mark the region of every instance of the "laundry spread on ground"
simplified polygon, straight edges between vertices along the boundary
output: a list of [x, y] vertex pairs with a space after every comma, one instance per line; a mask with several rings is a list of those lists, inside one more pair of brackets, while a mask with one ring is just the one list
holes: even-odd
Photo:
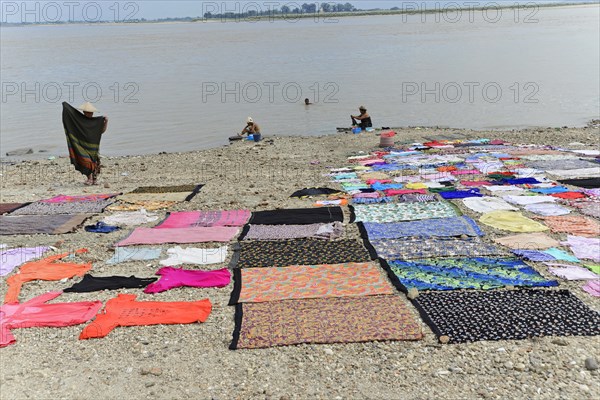
[[24, 215], [45, 215], [68, 214], [93, 214], [102, 213], [105, 208], [114, 202], [114, 201], [110, 199], [104, 200], [87, 201], [73, 202], [35, 202], [20, 208], [14, 211], [10, 214], [11, 216]]
[[330, 223], [324, 223], [300, 225], [246, 225], [238, 240], [271, 240], [294, 239], [307, 238], [329, 240], [333, 240], [342, 236], [344, 232], [344, 225], [340, 222], [334, 222]]
[[174, 266], [182, 264], [190, 264], [203, 265], [221, 263], [225, 261], [228, 251], [228, 246], [224, 246], [217, 248], [183, 248], [179, 246], [167, 249], [168, 258], [160, 261], [160, 265], [170, 266]]
[[382, 269], [375, 263], [344, 263], [346, 264], [314, 265], [300, 265], [272, 268], [247, 268], [235, 270], [236, 289], [232, 293], [230, 304], [254, 302], [261, 302], [294, 299], [359, 296], [393, 294], [395, 290], [383, 273]]
[[148, 213], [145, 209], [141, 209], [137, 211], [127, 212], [118, 212], [103, 218], [102, 222], [109, 225], [126, 226], [135, 226], [144, 224], [155, 221], [159, 219], [158, 215], [154, 213]]
[[47, 246], [39, 246], [35, 247], [22, 247], [5, 250], [0, 251], [0, 276], [5, 276], [12, 272], [17, 267], [33, 259], [42, 257], [50, 248]]
[[231, 262], [231, 267], [240, 268], [265, 267], [283, 267], [293, 265], [304, 265], [335, 264], [349, 262], [369, 262], [371, 258], [366, 248], [358, 241], [349, 239], [334, 241], [327, 241], [308, 239], [298, 239], [294, 240], [241, 242], [238, 248], [234, 249], [235, 253]]
[[438, 201], [440, 202], [422, 202], [400, 203], [394, 203], [379, 205], [354, 205], [355, 221], [364, 222], [373, 222], [382, 223], [395, 222], [417, 220], [435, 218], [443, 218], [459, 216], [460, 212], [456, 207], [447, 202]]
[[430, 237], [473, 236], [483, 236], [484, 232], [479, 227], [472, 219], [466, 216], [455, 217], [391, 223], [382, 223], [366, 222], [362, 223], [364, 237], [371, 240], [386, 239], [391, 239], [405, 237]]
[[15, 343], [16, 340], [11, 331], [15, 329], [49, 327], [64, 327], [78, 325], [86, 322], [93, 318], [102, 306], [102, 302], [98, 301], [73, 302], [65, 303], [56, 303], [48, 304], [47, 302], [58, 297], [63, 292], [57, 291], [53, 291], [33, 298], [23, 303], [6, 303], [0, 306], [0, 347], [4, 347]]
[[14, 216], [10, 215], [0, 216], [0, 235], [20, 235], [43, 234], [62, 234], [71, 232], [83, 223], [86, 219], [90, 218], [92, 214], [61, 214], [57, 215], [30, 215]]
[[252, 212], [249, 223], [256, 225], [295, 225], [320, 223], [343, 222], [344, 218], [342, 209], [339, 207], [320, 207], [322, 208], [294, 209], [284, 209], [265, 211]]
[[161, 276], [157, 282], [149, 284], [144, 290], [144, 293], [160, 293], [172, 289], [182, 287], [207, 288], [213, 287], [218, 288], [227, 286], [230, 282], [231, 274], [227, 268], [209, 271], [185, 270], [182, 268], [164, 267], [159, 269], [155, 274]]
[[[71, 278], [75, 276], [82, 276], [92, 268], [92, 265], [88, 263], [82, 264], [77, 263], [57, 262], [63, 259], [70, 255], [70, 253], [62, 253], [34, 261], [30, 261], [22, 265], [16, 273], [8, 277], [6, 281], [8, 288], [5, 295], [4, 303], [17, 303], [22, 286], [24, 283], [36, 280], [57, 281], [66, 278]], [[87, 252], [87, 249], [79, 249], [74, 253], [78, 254]]]
[[140, 278], [133, 276], [125, 277], [127, 276], [116, 276], [98, 277], [86, 274], [81, 281], [68, 288], [63, 290], [66, 293], [72, 292], [75, 293], [83, 293], [106, 290], [130, 289], [135, 288], [144, 288], [158, 279], [156, 278]]
[[479, 220], [481, 223], [500, 230], [515, 232], [539, 232], [549, 230], [546, 226], [526, 217], [519, 212], [509, 211], [493, 211], [482, 215]]
[[132, 294], [119, 294], [114, 298], [108, 300], [105, 306], [92, 322], [84, 328], [78, 339], [103, 338], [117, 327], [155, 325], [160, 324], [187, 324], [206, 321], [212, 310], [212, 304], [208, 299], [190, 302], [170, 302], [136, 301], [137, 296]]
[[230, 349], [251, 349], [307, 343], [346, 343], [391, 340], [419, 340], [423, 336], [420, 326], [410, 309], [406, 301], [399, 296], [389, 295], [387, 296], [374, 296], [306, 299], [237, 304], [236, 309], [236, 325]]
[[396, 260], [388, 262], [390, 269], [398, 279], [402, 289], [435, 290], [476, 289], [486, 290], [508, 286], [541, 287], [558, 286], [558, 282], [546, 279], [533, 268], [516, 259], [500, 258], [474, 257], [476, 258], [457, 258], [402, 261]]
[[219, 242], [228, 242], [240, 232], [236, 227], [203, 227], [183, 228], [159, 229], [140, 227], [134, 230], [125, 238], [115, 244], [116, 247], [145, 244], [186, 243]]
[[251, 214], [249, 210], [228, 210], [224, 211], [186, 211], [169, 213], [166, 219], [154, 228], [161, 229], [176, 228], [199, 227], [226, 226], [233, 226], [235, 227], [242, 226], [248, 222]]
[[[93, 214], [110, 211], [79, 232], [85, 240], [98, 240], [96, 233], [112, 233], [120, 226], [134, 226], [157, 222], [156, 227], [138, 227], [115, 245], [113, 255], [102, 268], [124, 262], [138, 263], [135, 268], [162, 265], [155, 276], [95, 274], [90, 263], [75, 264], [76, 256], [65, 253], [38, 260], [49, 249], [34, 237], [28, 247], [13, 249], [1, 247], [0, 275], [11, 274], [1, 314], [1, 347], [14, 342], [10, 329], [38, 326], [67, 326], [95, 319], [81, 332], [80, 339], [103, 337], [118, 326], [203, 323], [213, 309], [210, 300], [175, 302], [137, 301], [135, 295], [119, 293], [98, 313], [100, 302], [45, 304], [61, 294], [55, 291], [18, 305], [21, 284], [34, 280], [63, 281], [78, 276], [84, 277], [64, 291], [64, 296], [108, 290], [140, 291], [157, 297], [169, 290], [190, 300], [199, 293], [220, 291], [232, 283], [229, 268], [207, 270], [207, 266], [228, 263], [234, 275], [230, 304], [235, 305], [235, 331], [231, 348], [259, 348], [305, 343], [345, 343], [378, 340], [421, 340], [422, 333], [411, 304], [396, 290], [419, 294], [412, 299], [423, 319], [444, 342], [459, 343], [481, 340], [524, 339], [539, 335], [600, 335], [599, 316], [566, 290], [544, 290], [539, 288], [563, 285], [568, 279], [577, 296], [600, 296], [600, 169], [596, 152], [558, 150], [549, 146], [523, 146], [492, 140], [437, 140], [351, 154], [346, 167], [330, 169], [324, 176], [330, 187], [308, 187], [292, 194], [295, 203], [305, 202], [305, 208], [266, 210], [190, 210], [191, 201], [204, 185], [142, 187], [128, 193], [60, 195], [30, 203], [3, 203], [0, 212], [12, 212], [0, 217], [0, 235], [57, 234], [72, 231]], [[172, 244], [210, 243], [190, 247], [168, 246]], [[499, 237], [497, 230], [518, 233]], [[351, 224], [344, 225], [344, 213], [351, 216]], [[352, 239], [358, 231], [363, 239]]]
[[571, 293], [565, 290], [523, 289], [503, 291], [457, 291], [422, 293], [413, 302], [425, 317], [425, 321], [438, 337], [447, 336], [450, 343], [465, 343], [483, 340], [521, 340], [541, 336], [593, 336], [600, 335], [600, 314], [592, 310]]

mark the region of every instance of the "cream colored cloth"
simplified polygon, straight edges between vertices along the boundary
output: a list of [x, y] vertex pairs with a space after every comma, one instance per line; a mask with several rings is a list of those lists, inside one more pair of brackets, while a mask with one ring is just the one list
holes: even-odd
[[559, 242], [551, 237], [543, 233], [528, 233], [526, 234], [518, 234], [494, 239], [495, 242], [512, 249], [529, 250], [544, 250], [553, 247], [561, 246]]
[[190, 194], [190, 192], [169, 192], [165, 193], [130, 193], [122, 195], [117, 199], [132, 203], [143, 201], [153, 201], [155, 202], [164, 201], [183, 202]]
[[177, 202], [169, 201], [137, 201], [133, 202], [125, 202], [122, 204], [114, 204], [106, 208], [109, 211], [137, 211], [141, 209], [144, 209], [148, 211], [151, 211], [163, 209], [167, 209], [177, 204]]
[[494, 211], [482, 215], [479, 220], [484, 224], [501, 230], [505, 230], [513, 232], [538, 232], [548, 230], [549, 228], [535, 221], [524, 216], [520, 212], [506, 211]]

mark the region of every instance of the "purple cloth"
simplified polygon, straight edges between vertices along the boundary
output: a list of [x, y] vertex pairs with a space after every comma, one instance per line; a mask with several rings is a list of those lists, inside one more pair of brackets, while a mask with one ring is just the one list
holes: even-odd
[[503, 182], [511, 185], [526, 184], [536, 184], [543, 183], [534, 178], [518, 178], [516, 179], [502, 179]]
[[473, 197], [483, 197], [483, 196], [477, 188], [473, 188], [475, 189], [471, 189], [462, 191], [454, 191], [440, 192], [439, 194], [445, 199], [461, 199]]
[[591, 280], [587, 282], [588, 283], [581, 288], [591, 295], [595, 297], [600, 297], [600, 281], [596, 280]]
[[551, 261], [555, 261], [556, 258], [549, 254], [540, 251], [532, 250], [513, 250], [513, 253], [527, 260], [536, 262]]
[[143, 293], [160, 293], [174, 288], [183, 287], [187, 287], [204, 288], [215, 287], [219, 288], [227, 286], [230, 282], [231, 275], [228, 269], [224, 268], [219, 270], [208, 271], [196, 270], [186, 270], [170, 267], [165, 267], [158, 270], [156, 274], [161, 276], [160, 280], [147, 286]]
[[22, 248], [18, 248], [2, 251], [0, 254], [0, 276], [8, 275], [14, 268], [33, 259], [42, 257], [45, 252], [49, 250], [49, 247], [45, 246], [39, 246], [41, 247]]

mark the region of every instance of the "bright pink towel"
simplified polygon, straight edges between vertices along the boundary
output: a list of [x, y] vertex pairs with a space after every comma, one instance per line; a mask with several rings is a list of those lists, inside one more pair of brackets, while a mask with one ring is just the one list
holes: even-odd
[[65, 327], [85, 323], [94, 317], [102, 306], [102, 302], [98, 301], [44, 304], [58, 296], [63, 292], [59, 291], [54, 291], [36, 297], [24, 303], [17, 303], [5, 304], [0, 307], [0, 347], [4, 347], [14, 343], [16, 341], [10, 329], [36, 327]]
[[166, 219], [156, 227], [161, 229], [172, 228], [202, 227], [223, 226], [242, 226], [247, 223], [251, 215], [250, 210], [225, 210], [221, 211], [192, 211], [176, 212], [170, 213]]
[[72, 196], [64, 195], [60, 195], [47, 199], [39, 200], [40, 202], [47, 203], [58, 203], [77, 202], [94, 201], [105, 200], [116, 196], [121, 193], [113, 193], [111, 194], [91, 194]]
[[156, 275], [161, 275], [160, 280], [147, 286], [143, 293], [158, 293], [179, 287], [189, 287], [204, 288], [215, 287], [219, 288], [227, 286], [230, 282], [231, 274], [227, 268], [212, 271], [190, 270], [186, 270], [170, 267], [165, 267], [157, 270]]
[[115, 244], [116, 247], [140, 244], [155, 244], [178, 243], [224, 242], [228, 242], [240, 232], [234, 227], [203, 227], [183, 228], [159, 229], [140, 227], [134, 230], [128, 237]]

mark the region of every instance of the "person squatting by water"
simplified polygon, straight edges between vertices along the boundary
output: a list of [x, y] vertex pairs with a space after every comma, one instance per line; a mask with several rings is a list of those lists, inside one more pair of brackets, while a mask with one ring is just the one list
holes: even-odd
[[352, 122], [352, 126], [359, 126], [363, 131], [367, 128], [368, 128], [372, 127], [372, 123], [370, 115], [367, 113], [367, 109], [363, 106], [360, 106], [359, 109], [360, 115], [357, 116], [351, 115]]
[[261, 140], [261, 133], [260, 126], [256, 123], [254, 121], [251, 117], [248, 117], [246, 122], [246, 126], [239, 135], [239, 136], [243, 136], [245, 134], [249, 135], [253, 135], [254, 141], [257, 142]]

